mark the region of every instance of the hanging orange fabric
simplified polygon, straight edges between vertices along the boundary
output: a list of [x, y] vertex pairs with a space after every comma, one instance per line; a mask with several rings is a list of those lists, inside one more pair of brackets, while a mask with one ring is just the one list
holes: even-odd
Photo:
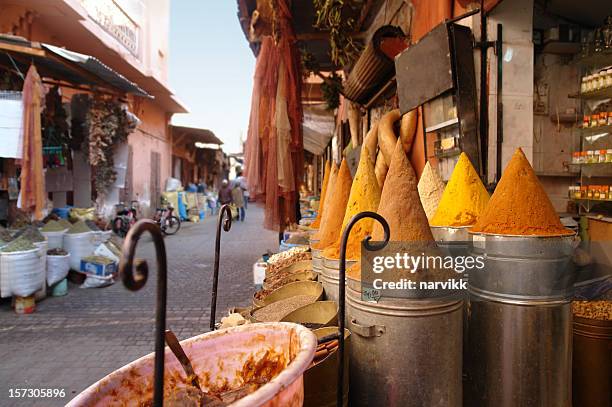
[[44, 91], [41, 79], [34, 65], [31, 65], [24, 82], [23, 91], [23, 123], [22, 127], [23, 151], [21, 178], [21, 185], [20, 208], [33, 213], [35, 219], [39, 220], [43, 219], [43, 211], [45, 204], [45, 192], [43, 168], [41, 121], [41, 108]]
[[263, 38], [256, 66], [252, 99], [251, 114], [245, 154], [245, 172], [249, 182], [251, 195], [265, 200], [264, 228], [280, 231], [288, 223], [296, 222], [299, 183], [302, 177], [303, 167], [302, 112], [300, 61], [295, 37], [291, 23], [292, 19], [291, 12], [286, 0], [276, 0], [277, 15], [275, 36], [267, 36]]

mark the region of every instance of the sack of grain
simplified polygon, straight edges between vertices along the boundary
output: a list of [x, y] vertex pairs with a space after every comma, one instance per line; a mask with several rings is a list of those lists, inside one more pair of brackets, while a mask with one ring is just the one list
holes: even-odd
[[70, 267], [70, 254], [63, 255], [47, 255], [47, 275], [46, 277], [48, 286], [51, 286], [62, 280], [67, 277]]
[[81, 258], [92, 255], [96, 248], [95, 244], [97, 240], [92, 231], [79, 233], [68, 233], [64, 235], [64, 248], [70, 255], [70, 268], [76, 271], [80, 271]]
[[26, 251], [6, 252], [0, 252], [0, 266], [3, 276], [2, 292], [0, 294], [3, 298], [12, 296], [27, 297], [42, 289], [44, 285], [44, 269], [41, 263], [41, 251], [37, 247]]

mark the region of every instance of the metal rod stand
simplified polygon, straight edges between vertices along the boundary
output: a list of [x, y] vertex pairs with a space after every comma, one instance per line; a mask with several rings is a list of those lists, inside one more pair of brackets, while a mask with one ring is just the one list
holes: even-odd
[[341, 240], [340, 253], [339, 276], [339, 293], [338, 302], [339, 306], [338, 317], [339, 324], [338, 339], [338, 360], [337, 407], [343, 407], [344, 363], [344, 341], [345, 319], [345, 302], [346, 252], [348, 239], [351, 231], [356, 223], [365, 218], [370, 218], [379, 222], [384, 230], [384, 241], [381, 242], [371, 243], [371, 236], [367, 236], [363, 241], [363, 248], [370, 251], [377, 251], [382, 249], [388, 244], [390, 237], [390, 230], [387, 221], [380, 215], [374, 212], [366, 211], [356, 214], [350, 221], [343, 232]]
[[167, 293], [167, 256], [162, 233], [157, 223], [148, 219], [143, 219], [134, 224], [130, 229], [124, 241], [119, 268], [119, 274], [125, 287], [132, 291], [137, 291], [144, 287], [147, 281], [149, 269], [146, 260], [134, 258], [139, 239], [144, 232], [150, 232], [155, 246], [157, 266], [157, 285], [156, 308], [155, 339], [154, 384], [153, 406], [162, 407], [164, 394], [164, 358], [166, 319]]
[[215, 246], [215, 254], [213, 275], [212, 294], [210, 313], [210, 329], [211, 331], [215, 330], [217, 296], [217, 294], [219, 271], [220, 240], [221, 236], [221, 229], [227, 232], [231, 229], [232, 219], [232, 215], [230, 205], [226, 204], [220, 208], [218, 219]]

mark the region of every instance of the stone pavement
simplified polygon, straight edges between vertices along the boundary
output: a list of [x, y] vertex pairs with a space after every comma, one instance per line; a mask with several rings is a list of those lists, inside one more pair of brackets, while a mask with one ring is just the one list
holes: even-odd
[[[68, 296], [46, 299], [38, 304], [36, 312], [30, 315], [17, 315], [10, 309], [10, 301], [0, 301], [0, 406], [61, 406], [91, 384], [112, 371], [153, 350], [153, 334], [156, 278], [153, 271], [146, 286], [139, 292], [128, 292], [119, 281], [110, 287], [95, 289], [83, 289], [70, 284]], [[169, 264], [167, 325], [181, 340], [208, 331], [216, 218], [210, 217], [200, 224], [185, 223], [177, 235], [165, 238]], [[232, 306], [247, 306], [253, 291], [251, 265], [267, 250], [276, 251], [278, 247], [277, 234], [262, 228], [263, 209], [253, 204], [248, 209], [245, 223], [234, 222], [229, 233], [222, 232], [220, 278], [217, 311], [217, 321]], [[64, 389], [67, 397], [52, 399], [21, 399], [9, 398], [9, 388], [45, 388]], [[149, 264], [154, 265], [153, 246], [149, 239], [142, 239], [137, 256], [149, 259]]]

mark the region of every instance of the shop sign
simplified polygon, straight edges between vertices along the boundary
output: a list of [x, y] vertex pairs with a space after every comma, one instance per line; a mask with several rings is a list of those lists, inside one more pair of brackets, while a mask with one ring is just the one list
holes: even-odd
[[129, 17], [117, 3], [113, 0], [80, 0], [92, 20], [93, 20], [103, 28], [134, 55], [138, 57], [139, 51], [139, 27]]

